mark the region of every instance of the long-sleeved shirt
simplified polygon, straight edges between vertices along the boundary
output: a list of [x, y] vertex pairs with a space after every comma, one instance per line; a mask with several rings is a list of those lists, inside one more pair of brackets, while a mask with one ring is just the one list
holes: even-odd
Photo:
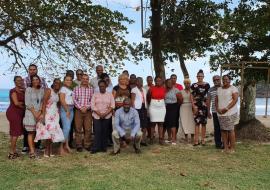
[[93, 95], [93, 91], [92, 87], [87, 87], [77, 86], [73, 91], [73, 96], [74, 104], [77, 109], [81, 109], [82, 107], [86, 107], [88, 109], [92, 108], [91, 107], [91, 100]]
[[[107, 112], [109, 108], [110, 108], [114, 109], [115, 105], [114, 97], [113, 97], [112, 93], [104, 92], [106, 93], [94, 93], [94, 95], [92, 97], [91, 104], [91, 108], [93, 112], [93, 114], [92, 114], [95, 119], [100, 119], [100, 116], [95, 113], [94, 111], [97, 111], [103, 114]], [[105, 117], [105, 119], [109, 119], [112, 115], [112, 112]]]
[[137, 110], [131, 107], [129, 111], [129, 112], [126, 113], [123, 108], [118, 109], [115, 114], [115, 125], [116, 129], [122, 138], [125, 135], [127, 130], [132, 132], [129, 134], [132, 136], [130, 137], [135, 137], [135, 136], [140, 129], [140, 121], [139, 116]]

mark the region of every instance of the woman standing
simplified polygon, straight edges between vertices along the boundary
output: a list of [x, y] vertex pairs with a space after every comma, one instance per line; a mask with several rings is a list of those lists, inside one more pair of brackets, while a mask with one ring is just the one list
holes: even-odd
[[30, 158], [36, 158], [35, 152], [34, 139], [35, 134], [36, 130], [36, 126], [37, 122], [43, 119], [42, 110], [42, 106], [44, 94], [44, 90], [45, 89], [41, 88], [41, 81], [39, 77], [38, 76], [34, 76], [32, 77], [31, 78], [31, 83], [30, 87], [27, 88], [25, 94], [25, 103], [26, 107], [25, 116], [23, 120], [23, 123], [25, 128], [28, 133], [28, 142], [30, 150], [29, 155]]
[[154, 139], [154, 136], [155, 126], [158, 125], [159, 141], [159, 142], [162, 146], [164, 144], [163, 125], [165, 117], [166, 111], [165, 103], [164, 98], [165, 98], [166, 90], [164, 86], [163, 87], [163, 82], [161, 77], [157, 76], [156, 78], [155, 76], [155, 86], [152, 86], [149, 90], [147, 94], [147, 100], [149, 107], [149, 113], [150, 117], [151, 127], [150, 144], [152, 144]]
[[181, 105], [183, 100], [180, 90], [179, 90], [173, 86], [171, 79], [167, 79], [165, 83], [166, 85], [166, 93], [165, 97], [166, 111], [164, 126], [164, 128], [166, 128], [168, 132], [168, 141], [173, 143], [172, 144], [172, 145], [176, 145], [176, 129], [178, 124], [179, 116], [177, 113], [179, 113], [179, 105]]
[[73, 93], [72, 88], [72, 80], [73, 80], [71, 76], [65, 76], [64, 79], [64, 84], [61, 88], [59, 92], [59, 96], [61, 105], [60, 110], [60, 115], [64, 137], [64, 142], [61, 144], [60, 149], [60, 153], [61, 155], [65, 153], [65, 152], [69, 153], [71, 152], [68, 141], [69, 141], [69, 135], [71, 127], [71, 124], [74, 116], [73, 107], [74, 109], [74, 104], [72, 96]]
[[18, 137], [23, 134], [23, 120], [25, 112], [25, 103], [24, 105], [25, 99], [25, 92], [23, 80], [21, 76], [15, 76], [14, 78], [15, 88], [11, 89], [9, 93], [10, 103], [10, 104], [6, 112], [6, 116], [9, 122], [10, 126], [10, 149], [8, 157], [10, 159], [15, 159], [20, 156], [17, 154], [16, 149], [16, 145]]
[[93, 123], [95, 127], [95, 133], [94, 142], [91, 153], [93, 154], [97, 152], [106, 152], [108, 140], [108, 135], [107, 135], [110, 125], [111, 127], [111, 123], [112, 112], [115, 106], [115, 102], [113, 97], [111, 93], [105, 91], [107, 86], [106, 81], [102, 80], [101, 79], [98, 83], [99, 88], [100, 92], [98, 93], [94, 93], [94, 94], [91, 101], [91, 108], [93, 112], [92, 114], [93, 118]]
[[147, 146], [146, 141], [146, 135], [148, 126], [147, 113], [146, 95], [146, 91], [143, 87], [143, 80], [141, 77], [137, 77], [136, 82], [136, 87], [132, 88], [131, 93], [131, 99], [132, 105], [138, 112], [140, 120], [140, 123], [141, 129], [143, 133], [141, 145], [146, 146]]
[[194, 145], [195, 146], [199, 145], [199, 137], [200, 125], [201, 127], [201, 143], [204, 147], [205, 145], [205, 140], [206, 128], [208, 112], [207, 103], [207, 94], [210, 87], [211, 86], [207, 83], [203, 81], [204, 77], [203, 69], [198, 71], [197, 76], [198, 81], [197, 83], [193, 83], [191, 87], [192, 93], [191, 99], [192, 103], [195, 125]]
[[191, 96], [191, 92], [190, 87], [191, 83], [190, 79], [184, 79], [184, 83], [185, 89], [182, 91], [181, 91], [183, 99], [183, 102], [180, 108], [180, 116], [179, 121], [181, 121], [181, 125], [183, 129], [185, 135], [185, 139], [187, 143], [188, 141], [188, 136], [190, 133], [192, 141], [194, 138], [194, 136], [195, 124], [192, 109]]
[[52, 88], [45, 91], [44, 99], [42, 107], [43, 120], [42, 121], [37, 123], [37, 130], [35, 140], [36, 143], [39, 140], [46, 140], [45, 150], [44, 155], [44, 157], [48, 157], [53, 156], [52, 151], [52, 143], [65, 141], [64, 140], [64, 136], [61, 127], [60, 129], [59, 119], [60, 121], [59, 114], [59, 110], [57, 106], [58, 101], [59, 103], [59, 98], [58, 93], [61, 87], [61, 80], [56, 78], [53, 82]]
[[216, 101], [215, 103], [219, 121], [221, 129], [222, 139], [222, 141], [224, 145], [224, 151], [227, 152], [229, 151], [229, 146], [230, 144], [230, 149], [232, 153], [235, 151], [235, 138], [234, 125], [237, 119], [237, 115], [238, 109], [237, 110], [238, 93], [238, 89], [232, 85], [230, 83], [230, 79], [228, 75], [224, 75], [222, 78], [223, 84], [223, 86], [218, 88], [217, 92]]
[[129, 80], [127, 75], [125, 74], [120, 74], [118, 78], [118, 85], [116, 85], [113, 89], [112, 93], [115, 100], [115, 108], [118, 109], [123, 106], [123, 100], [126, 98], [130, 98], [131, 93], [130, 95], [131, 90], [128, 85], [129, 84]]

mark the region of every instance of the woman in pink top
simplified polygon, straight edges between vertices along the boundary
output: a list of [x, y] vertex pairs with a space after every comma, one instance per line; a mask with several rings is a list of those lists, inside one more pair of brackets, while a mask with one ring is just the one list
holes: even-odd
[[114, 96], [110, 93], [106, 92], [106, 81], [102, 80], [101, 79], [98, 83], [100, 92], [98, 93], [94, 93], [94, 94], [91, 101], [91, 108], [93, 112], [92, 114], [93, 118], [93, 124], [95, 128], [95, 134], [94, 143], [91, 152], [93, 154], [97, 152], [106, 152], [107, 144], [107, 137], [108, 137], [107, 133], [109, 126], [110, 128], [110, 123], [112, 115], [112, 112], [115, 106]]

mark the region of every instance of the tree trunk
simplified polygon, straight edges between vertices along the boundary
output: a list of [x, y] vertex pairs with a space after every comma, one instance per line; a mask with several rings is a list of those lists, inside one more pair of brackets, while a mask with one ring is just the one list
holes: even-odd
[[180, 64], [180, 67], [182, 71], [184, 78], [189, 78], [189, 74], [185, 64], [185, 60], [183, 56], [179, 53], [178, 55]]
[[165, 72], [164, 63], [162, 58], [161, 47], [161, 38], [160, 34], [161, 28], [161, 0], [151, 0], [152, 17], [151, 20], [152, 24], [151, 35], [152, 51], [154, 66], [156, 76], [159, 76], [165, 79]]
[[240, 123], [245, 123], [254, 119], [255, 119], [255, 113], [256, 109], [255, 105], [256, 97], [256, 86], [254, 83], [253, 85], [250, 83], [244, 87], [243, 97], [243, 101], [241, 105], [240, 112]]

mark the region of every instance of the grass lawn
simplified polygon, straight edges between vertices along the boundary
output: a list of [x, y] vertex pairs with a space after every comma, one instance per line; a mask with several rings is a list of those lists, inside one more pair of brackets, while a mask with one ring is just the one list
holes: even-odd
[[194, 147], [181, 144], [174, 147], [170, 146], [162, 147], [155, 145], [142, 149], [143, 153], [139, 155], [134, 154], [132, 149], [128, 148], [122, 151], [120, 155], [116, 156], [112, 156], [102, 153], [91, 155], [87, 152], [79, 153], [73, 153], [65, 157], [42, 158], [37, 160], [30, 160], [26, 155], [12, 161], [7, 159], [8, 136], [0, 133], [1, 142], [0, 145], [0, 189], [82, 189], [101, 190], [106, 189], [129, 190], [148, 190], [199, 189], [270, 189], [270, 145], [262, 145], [251, 142], [242, 143], [237, 145], [237, 152], [229, 155], [222, 153], [211, 145], [204, 147]]

